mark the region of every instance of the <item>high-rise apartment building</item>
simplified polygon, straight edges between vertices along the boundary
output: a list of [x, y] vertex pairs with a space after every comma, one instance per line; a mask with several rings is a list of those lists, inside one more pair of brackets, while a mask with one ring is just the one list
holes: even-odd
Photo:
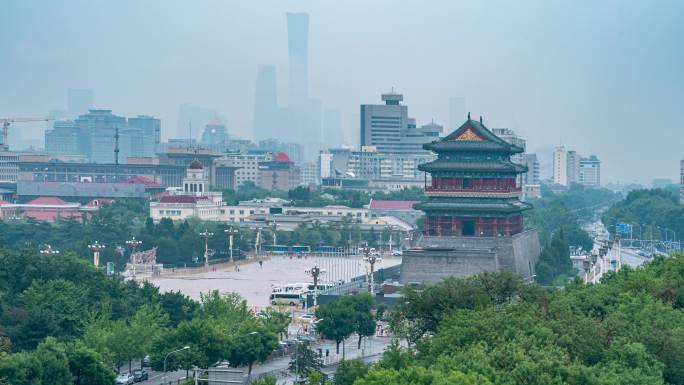
[[414, 154], [427, 153], [423, 148], [423, 144], [437, 140], [442, 130], [442, 126], [434, 123], [427, 124], [417, 128], [414, 119], [409, 118], [407, 106], [401, 104], [404, 95], [392, 92], [381, 95], [381, 97], [385, 104], [375, 105], [369, 104], [361, 105], [360, 112], [360, 140], [361, 146], [374, 146], [379, 153], [399, 153]]
[[577, 152], [572, 150], [567, 150], [567, 184], [568, 186], [574, 183], [580, 183], [580, 160], [581, 156]]
[[558, 184], [564, 186], [568, 186], [568, 155], [566, 150], [564, 146], [559, 146], [554, 149], [553, 158], [553, 183]]
[[254, 137], [257, 139], [263, 139], [280, 137], [280, 131], [284, 126], [283, 122], [278, 122], [279, 111], [277, 101], [277, 92], [276, 67], [272, 65], [262, 65], [258, 67], [255, 91], [254, 110]]
[[448, 115], [449, 123], [448, 130], [454, 130], [458, 128], [466, 118], [465, 105], [465, 98], [461, 97], [450, 97], [448, 103]]
[[580, 157], [579, 164], [579, 183], [586, 187], [600, 187], [600, 174], [601, 161], [594, 155], [587, 157]]
[[161, 137], [161, 122], [159, 119], [146, 115], [139, 115], [136, 117], [128, 118], [128, 127], [142, 131], [142, 143], [137, 144], [142, 147], [139, 151], [133, 151], [135, 156], [153, 157], [160, 151]]
[[271, 159], [271, 155], [266, 153], [257, 153], [253, 154], [249, 153], [231, 153], [215, 160], [214, 163], [218, 165], [237, 168], [235, 172], [235, 188], [237, 188], [244, 183], [248, 181], [258, 185], [259, 173], [259, 162], [267, 161]]

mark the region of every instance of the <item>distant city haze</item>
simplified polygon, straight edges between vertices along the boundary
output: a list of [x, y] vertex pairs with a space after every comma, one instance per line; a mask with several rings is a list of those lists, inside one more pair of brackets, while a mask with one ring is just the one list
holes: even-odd
[[[70, 112], [79, 105], [67, 102], [68, 90], [87, 103], [92, 93], [93, 107], [107, 109], [120, 116], [150, 115], [161, 120], [162, 139], [200, 137], [204, 124], [186, 126], [179, 112], [222, 119], [230, 136], [261, 140], [271, 135], [254, 132], [255, 122], [255, 92], [262, 92], [266, 101], [273, 98], [271, 86], [275, 80], [277, 108], [298, 108], [299, 103], [315, 103], [324, 131], [312, 139], [328, 146], [359, 145], [359, 105], [379, 103], [382, 92], [398, 91], [419, 126], [435, 121], [449, 134], [454, 128], [453, 111], [469, 112], [490, 127], [509, 127], [527, 140], [528, 151], [540, 154], [543, 177], [550, 177], [550, 161], [554, 147], [560, 145], [601, 159], [603, 182], [650, 182], [654, 177], [678, 180], [680, 161], [684, 153], [684, 1], [470, 1], [230, 1], [51, 1], [9, 0], [2, 3], [0, 45], [0, 117], [40, 117], [56, 111]], [[45, 123], [14, 125], [9, 144], [14, 148], [42, 147]], [[290, 47], [298, 56], [288, 55], [288, 13], [308, 15], [308, 41], [305, 46]], [[304, 80], [294, 88], [287, 83], [291, 78]]]

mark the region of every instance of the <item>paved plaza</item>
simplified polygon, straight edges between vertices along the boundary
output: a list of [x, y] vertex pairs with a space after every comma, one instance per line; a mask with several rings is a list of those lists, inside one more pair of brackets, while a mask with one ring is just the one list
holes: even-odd
[[[275, 256], [270, 259], [264, 260], [262, 266], [256, 261], [238, 265], [238, 272], [232, 264], [219, 266], [216, 271], [170, 275], [147, 278], [150, 282], [158, 286], [162, 292], [173, 291], [179, 291], [194, 299], [199, 299], [201, 294], [216, 290], [222, 293], [238, 292], [247, 301], [249, 306], [264, 307], [269, 305], [269, 297], [273, 287], [290, 283], [307, 282], [312, 282], [311, 277], [306, 274], [306, 270], [316, 266], [326, 270], [326, 274], [320, 280], [325, 281], [348, 281], [349, 278], [365, 274], [367, 266], [360, 257], [314, 257], [300, 258], [285, 256]], [[401, 258], [387, 257], [375, 265], [376, 270], [396, 265], [401, 263]]]

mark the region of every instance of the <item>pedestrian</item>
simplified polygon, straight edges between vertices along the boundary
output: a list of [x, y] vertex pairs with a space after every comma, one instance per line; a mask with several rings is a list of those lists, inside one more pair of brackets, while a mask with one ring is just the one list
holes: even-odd
[[264, 267], [263, 266], [263, 262], [261, 259], [259, 262], [260, 268]]

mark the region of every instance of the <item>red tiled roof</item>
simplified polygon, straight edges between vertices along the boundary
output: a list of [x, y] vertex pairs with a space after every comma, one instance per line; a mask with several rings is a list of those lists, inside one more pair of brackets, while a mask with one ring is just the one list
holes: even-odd
[[279, 152], [275, 154], [273, 158], [274, 161], [287, 162], [291, 162], [291, 161], [288, 155], [284, 152]]
[[197, 198], [192, 196], [184, 195], [172, 195], [168, 196], [164, 196], [160, 198], [160, 203], [195, 203], [197, 202]]
[[413, 205], [419, 201], [403, 201], [383, 200], [379, 200], [371, 199], [369, 205], [369, 209], [397, 210], [409, 210], [413, 209]]
[[10, 203], [3, 200], [0, 200], [0, 206], [3, 205], [9, 204]]
[[40, 210], [30, 210], [24, 210], [22, 214], [28, 218], [32, 218], [38, 221], [54, 222], [58, 218], [76, 218], [80, 220], [82, 214], [78, 211], [66, 211], [50, 210], [46, 211]]
[[61, 199], [56, 197], [39, 197], [27, 203], [29, 204], [38, 205], [64, 205], [68, 204], [68, 203]]

